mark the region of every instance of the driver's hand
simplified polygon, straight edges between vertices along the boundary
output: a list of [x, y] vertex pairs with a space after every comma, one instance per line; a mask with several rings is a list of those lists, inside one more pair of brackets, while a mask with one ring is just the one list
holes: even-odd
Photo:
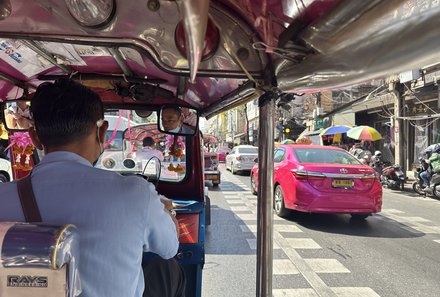
[[172, 200], [167, 198], [166, 197], [161, 195], [160, 198], [161, 202], [164, 204], [165, 208], [169, 211], [173, 210], [173, 207]]
[[178, 226], [179, 226], [178, 222], [176, 218], [176, 213], [173, 208], [172, 200], [165, 197], [166, 196], [161, 195], [160, 198], [161, 202], [164, 204], [165, 210], [166, 208], [169, 212], [170, 216], [175, 224], [176, 226], [176, 232], [178, 239], [179, 237], [179, 230]]

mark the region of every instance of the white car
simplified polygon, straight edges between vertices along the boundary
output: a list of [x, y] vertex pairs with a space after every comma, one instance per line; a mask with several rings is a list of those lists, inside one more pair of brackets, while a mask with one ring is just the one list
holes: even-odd
[[0, 158], [0, 183], [4, 182], [8, 182], [12, 180], [13, 179], [11, 163], [8, 160]]
[[225, 163], [226, 169], [231, 171], [233, 175], [234, 174], [240, 171], [250, 171], [253, 167], [255, 163], [255, 160], [258, 156], [258, 147], [253, 146], [249, 145], [240, 145], [235, 147], [227, 154]]

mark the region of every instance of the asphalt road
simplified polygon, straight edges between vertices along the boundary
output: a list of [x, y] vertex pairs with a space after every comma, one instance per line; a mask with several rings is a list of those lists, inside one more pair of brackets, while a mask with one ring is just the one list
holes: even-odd
[[[382, 212], [371, 217], [363, 222], [353, 221], [349, 215], [330, 215], [293, 213], [287, 220], [274, 216], [274, 256], [273, 297], [300, 296], [304, 297], [325, 296], [361, 297], [428, 296], [440, 296], [440, 201], [429, 198], [423, 198], [410, 192], [411, 185], [407, 184], [406, 192], [384, 190], [383, 205]], [[207, 228], [206, 239], [206, 262], [203, 273], [202, 297], [235, 296], [245, 297], [256, 296], [256, 213], [257, 197], [249, 193], [249, 175], [233, 175], [223, 169], [221, 185], [216, 189], [208, 182], [212, 206], [212, 224]]]

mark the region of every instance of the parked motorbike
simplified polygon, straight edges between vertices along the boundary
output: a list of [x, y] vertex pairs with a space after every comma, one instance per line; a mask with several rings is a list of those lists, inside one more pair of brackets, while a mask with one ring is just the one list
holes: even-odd
[[407, 179], [400, 166], [400, 165], [396, 164], [389, 166], [385, 165], [385, 162], [382, 166], [382, 173], [380, 176], [380, 178], [382, 185], [392, 189], [399, 189], [403, 191], [406, 179]]

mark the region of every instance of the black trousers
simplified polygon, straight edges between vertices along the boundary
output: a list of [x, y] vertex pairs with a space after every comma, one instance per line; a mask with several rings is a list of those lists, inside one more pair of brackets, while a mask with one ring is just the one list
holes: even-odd
[[174, 258], [166, 260], [163, 259], [159, 256], [155, 256], [143, 265], [143, 270], [145, 282], [145, 289], [142, 297], [185, 297], [185, 291], [186, 281], [184, 272], [181, 266]]

